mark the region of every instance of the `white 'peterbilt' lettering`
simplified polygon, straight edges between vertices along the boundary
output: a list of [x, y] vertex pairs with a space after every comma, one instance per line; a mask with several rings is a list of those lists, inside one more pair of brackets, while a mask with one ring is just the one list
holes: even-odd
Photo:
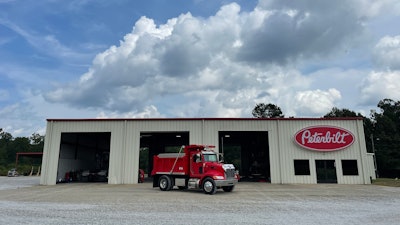
[[303, 146], [306, 142], [307, 144], [314, 143], [335, 143], [344, 144], [346, 143], [344, 139], [345, 137], [349, 135], [348, 133], [344, 132], [342, 133], [339, 131], [331, 135], [331, 132], [329, 131], [328, 130], [324, 136], [323, 133], [314, 132], [316, 133], [312, 134], [309, 130], [305, 130], [302, 135], [301, 139]]

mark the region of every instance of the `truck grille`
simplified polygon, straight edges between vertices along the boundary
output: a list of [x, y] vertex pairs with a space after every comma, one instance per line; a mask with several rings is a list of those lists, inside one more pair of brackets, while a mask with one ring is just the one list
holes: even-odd
[[225, 173], [227, 179], [232, 178], [236, 177], [235, 176], [235, 169], [227, 169], [226, 168]]

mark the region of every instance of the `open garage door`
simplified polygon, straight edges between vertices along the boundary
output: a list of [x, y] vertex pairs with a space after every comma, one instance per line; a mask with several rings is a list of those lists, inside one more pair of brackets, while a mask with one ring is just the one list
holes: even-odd
[[145, 174], [150, 174], [152, 169], [153, 163], [153, 156], [162, 153], [174, 153], [179, 152], [182, 145], [189, 145], [189, 132], [183, 131], [181, 132], [140, 132], [140, 150], [139, 165], [140, 169], [144, 170]]
[[109, 163], [110, 146], [111, 132], [96, 132], [94, 133], [62, 133], [61, 136], [60, 150], [57, 177], [57, 182], [66, 182], [77, 181], [81, 182], [90, 181], [100, 181], [107, 182]]
[[230, 163], [234, 164], [236, 169], [238, 169], [241, 176], [241, 181], [270, 181], [270, 167], [269, 150], [268, 131], [219, 131], [219, 146], [224, 156], [225, 163]]

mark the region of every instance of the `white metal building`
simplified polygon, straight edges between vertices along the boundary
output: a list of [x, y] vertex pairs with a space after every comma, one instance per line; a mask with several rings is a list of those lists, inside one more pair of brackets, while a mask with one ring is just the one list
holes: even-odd
[[139, 158], [141, 150], [147, 149], [148, 153], [143, 164], [148, 166], [147, 170], [151, 170], [152, 162], [152, 156], [161, 152], [167, 152], [181, 145], [194, 144], [204, 144], [215, 145], [218, 152], [223, 154], [226, 162], [235, 164], [244, 180], [265, 181], [278, 184], [291, 184], [295, 183], [312, 184], [325, 182], [343, 184], [371, 184], [371, 179], [375, 179], [374, 155], [366, 151], [362, 118], [315, 119], [291, 118], [269, 119], [245, 118], [183, 118], [179, 119], [48, 119], [45, 141], [40, 184], [45, 185], [54, 185], [68, 173], [80, 171], [105, 169], [108, 173], [108, 184], [132, 184], [138, 182]]

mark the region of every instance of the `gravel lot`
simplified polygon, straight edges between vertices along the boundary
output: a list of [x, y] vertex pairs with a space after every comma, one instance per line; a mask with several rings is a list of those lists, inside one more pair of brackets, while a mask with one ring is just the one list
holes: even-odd
[[162, 192], [157, 188], [153, 188], [151, 183], [128, 185], [110, 185], [102, 183], [76, 183], [60, 184], [53, 186], [39, 186], [39, 177], [0, 177], [0, 224], [134, 224], [211, 224], [293, 224], [304, 225], [317, 224], [321, 225], [328, 224], [391, 224], [396, 225], [400, 224], [400, 188], [369, 185], [342, 185], [330, 184], [308, 185], [279, 185], [264, 183], [239, 183], [232, 193], [225, 193], [219, 190], [214, 196], [206, 195], [199, 191], [186, 191], [174, 190], [167, 192]]

